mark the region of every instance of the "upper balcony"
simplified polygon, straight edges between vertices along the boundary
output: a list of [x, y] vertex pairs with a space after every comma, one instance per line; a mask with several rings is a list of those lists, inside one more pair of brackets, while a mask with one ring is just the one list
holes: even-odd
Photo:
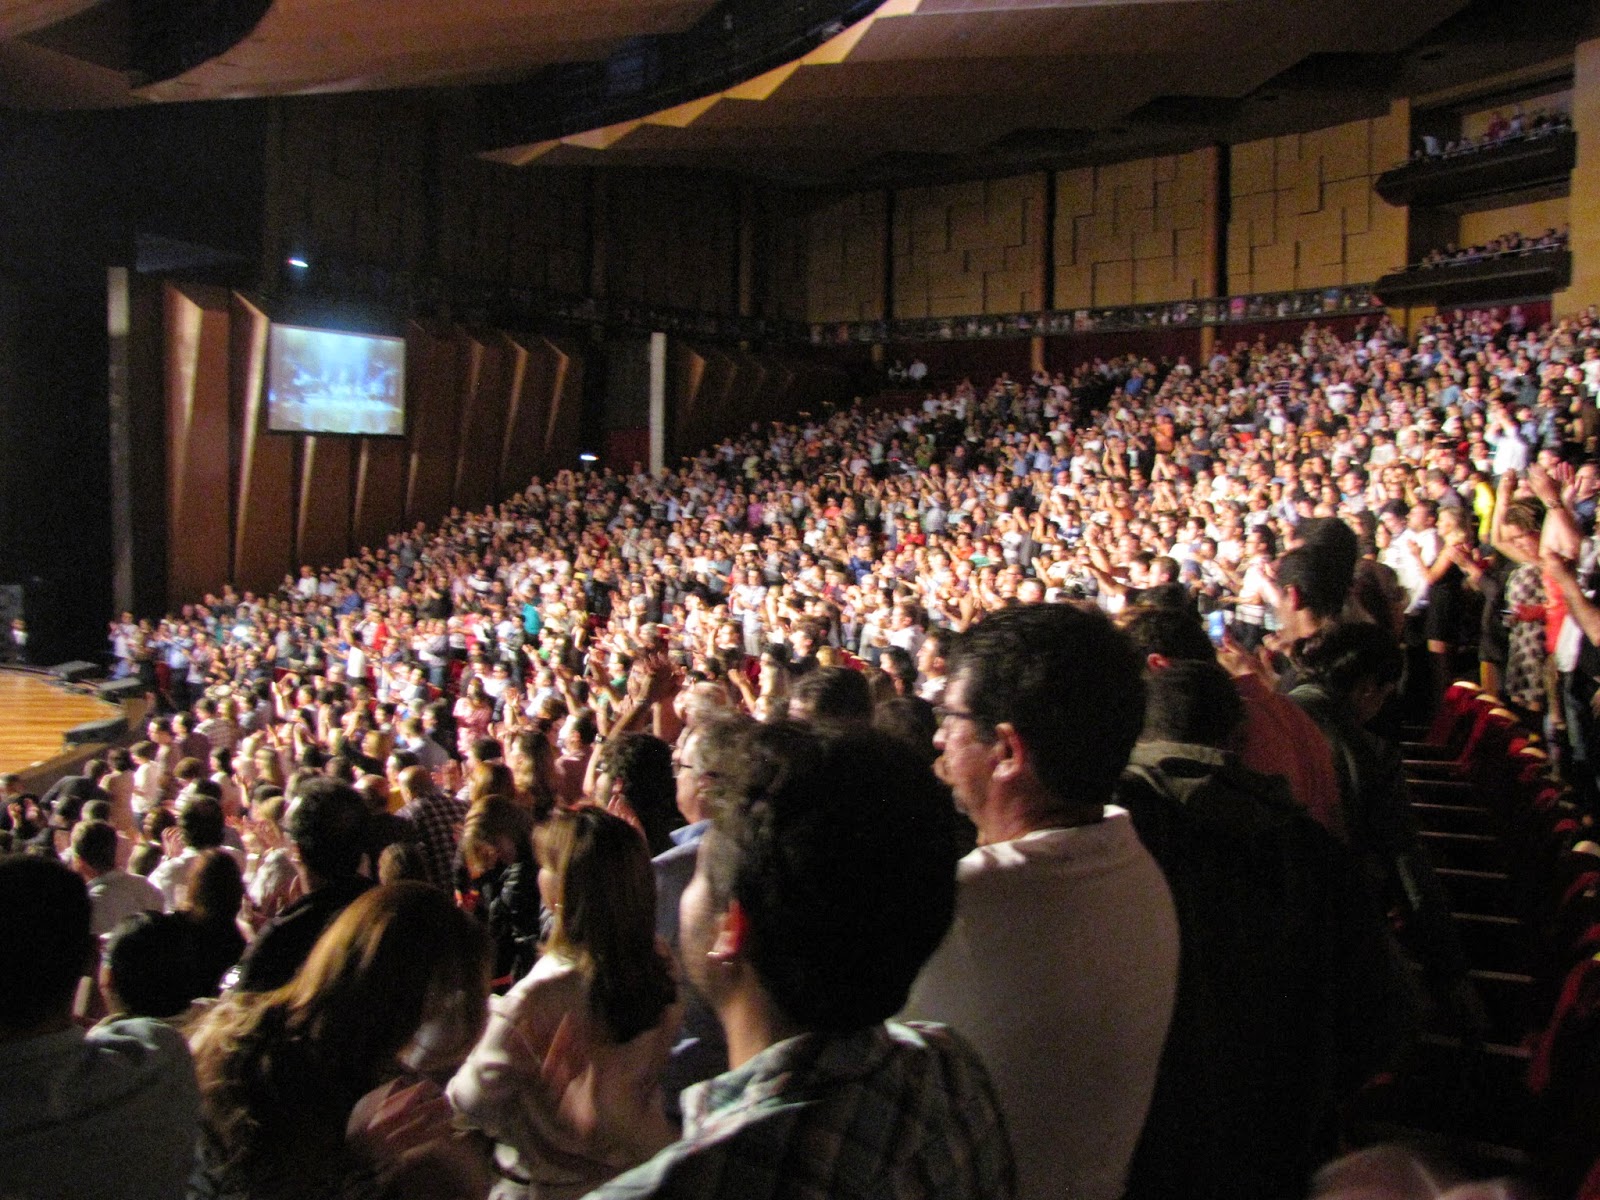
[[1561, 126], [1549, 131], [1535, 132], [1460, 151], [1415, 158], [1381, 174], [1374, 186], [1384, 200], [1396, 206], [1415, 205], [1444, 206], [1556, 184], [1565, 185], [1575, 164], [1577, 137], [1570, 127]]

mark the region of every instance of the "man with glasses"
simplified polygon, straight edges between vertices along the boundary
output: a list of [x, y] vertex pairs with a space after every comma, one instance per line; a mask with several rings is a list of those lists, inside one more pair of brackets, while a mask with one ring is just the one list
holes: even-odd
[[960, 862], [956, 923], [913, 987], [905, 1016], [950, 1023], [972, 1041], [992, 1076], [1017, 1154], [1019, 1198], [1113, 1200], [1119, 1196], [1147, 1110], [1174, 1002], [1178, 960], [1177, 920], [1164, 875], [1138, 839], [1126, 812], [1108, 804], [1143, 724], [1144, 692], [1140, 660], [1127, 639], [1098, 611], [1069, 605], [1018, 606], [989, 615], [954, 644], [941, 707], [936, 769], [979, 832], [979, 847]]

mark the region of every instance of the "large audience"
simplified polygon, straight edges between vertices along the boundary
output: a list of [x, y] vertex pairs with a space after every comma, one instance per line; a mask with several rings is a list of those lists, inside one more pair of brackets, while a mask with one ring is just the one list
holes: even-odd
[[158, 621], [126, 615], [109, 630], [114, 674], [141, 679], [154, 707], [144, 735], [35, 797], [0, 778], [0, 1194], [38, 1196], [843, 1196], [1330, 1197], [1382, 1163], [1336, 1164], [1342, 1107], [1416, 1039], [1419, 1008], [1470, 1036], [1484, 1019], [1436, 881], [1408, 819], [1393, 740], [1459, 677], [1471, 677], [1547, 736], [1563, 773], [1591, 801], [1600, 610], [1589, 591], [1600, 489], [1600, 315], [1534, 327], [1515, 309], [1440, 313], [1410, 335], [1379, 317], [1344, 335], [1317, 325], [1167, 363], [1136, 356], [987, 382], [927, 379], [909, 412], [857, 405], [748, 429], [663, 472], [564, 471], [483, 512], [456, 512], [258, 595], [227, 588]]

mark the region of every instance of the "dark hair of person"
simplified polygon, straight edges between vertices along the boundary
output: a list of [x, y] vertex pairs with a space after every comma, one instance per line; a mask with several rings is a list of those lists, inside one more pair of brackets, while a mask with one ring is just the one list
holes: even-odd
[[1170, 660], [1215, 661], [1216, 653], [1197, 613], [1190, 607], [1147, 606], [1141, 604], [1133, 607], [1121, 623], [1121, 628], [1141, 656], [1157, 655]]
[[179, 913], [143, 912], [125, 917], [110, 934], [104, 960], [123, 1015], [167, 1019], [180, 1015], [201, 992], [197, 985], [195, 928], [188, 919]]
[[803, 716], [808, 722], [819, 725], [868, 725], [872, 719], [873, 707], [871, 689], [865, 674], [847, 667], [820, 667], [804, 675], [795, 682], [791, 695], [791, 711]]
[[627, 822], [592, 805], [555, 813], [536, 833], [539, 863], [555, 874], [558, 904], [546, 950], [571, 959], [588, 978], [590, 1010], [620, 1044], [655, 1026], [677, 995], [669, 965], [658, 951], [655, 939], [655, 878], [644, 842]]
[[1378, 626], [1363, 622], [1344, 622], [1333, 626], [1307, 641], [1300, 651], [1299, 666], [1308, 680], [1323, 685], [1333, 696], [1348, 696], [1364, 683], [1387, 684], [1398, 683], [1403, 673], [1404, 657], [1396, 638]]
[[[1301, 545], [1279, 560], [1277, 578], [1280, 589], [1293, 584], [1299, 591], [1303, 602], [1316, 616], [1335, 617], [1343, 608], [1353, 584], [1356, 564], [1360, 556], [1359, 539], [1350, 527], [1337, 518], [1313, 518], [1301, 522], [1298, 528]], [[1290, 580], [1285, 579], [1284, 566], [1292, 560]]]
[[134, 846], [130, 853], [127, 866], [127, 873], [142, 877], [148, 877], [163, 860], [163, 849], [158, 843], [146, 842]]
[[438, 889], [413, 882], [371, 888], [350, 904], [325, 931], [291, 983], [268, 993], [236, 993], [210, 1011], [190, 1038], [202, 1097], [202, 1136], [224, 1174], [248, 1183], [250, 1196], [291, 1197], [337, 1194], [343, 1178], [357, 1166], [345, 1148], [344, 1130], [355, 1101], [396, 1072], [396, 1061], [438, 999], [460, 992], [461, 1035], [475, 1040], [487, 1005], [488, 947], [484, 929]]
[[530, 809], [535, 823], [543, 822], [557, 805], [558, 799], [555, 784], [555, 755], [548, 738], [543, 732], [532, 729], [522, 729], [514, 735], [513, 743], [516, 748], [515, 764], [510, 768], [516, 797], [521, 804]]
[[1022, 606], [993, 613], [962, 635], [951, 652], [950, 677], [965, 682], [965, 703], [978, 726], [991, 732], [1001, 723], [1010, 724], [1028, 750], [1038, 781], [1058, 799], [1083, 804], [1105, 803], [1111, 796], [1144, 722], [1143, 664], [1131, 643], [1098, 609], [1059, 604]]
[[225, 820], [221, 805], [215, 798], [203, 794], [190, 796], [182, 805], [177, 814], [177, 824], [186, 844], [197, 851], [221, 845], [225, 830]]
[[223, 849], [211, 848], [197, 856], [189, 871], [186, 908], [200, 923], [231, 927], [237, 919], [245, 894], [242, 872], [235, 858]]
[[102, 873], [114, 870], [117, 848], [117, 833], [114, 827], [104, 820], [83, 820], [72, 831], [71, 846], [73, 855], [91, 869]]
[[146, 813], [142, 825], [142, 830], [146, 839], [159, 844], [166, 830], [177, 824], [177, 819], [170, 807], [162, 805], [151, 809]]
[[420, 848], [416, 843], [399, 841], [387, 845], [380, 854], [377, 870], [379, 884], [387, 884], [408, 881], [430, 883], [427, 866]]
[[683, 823], [676, 807], [676, 787], [670, 745], [653, 735], [642, 733], [626, 733], [604, 743], [598, 769], [611, 776], [613, 788], [620, 787], [643, 828], [651, 856], [662, 853], [673, 845], [669, 834]]
[[1144, 739], [1196, 744], [1219, 749], [1227, 748], [1244, 719], [1243, 705], [1230, 677], [1217, 663], [1201, 660], [1178, 660], [1168, 667], [1148, 673], [1146, 680], [1146, 715], [1143, 735]]
[[19, 856], [0, 860], [0, 964], [0, 1031], [24, 1033], [55, 1016], [68, 1015], [78, 981], [91, 965], [94, 941], [91, 935], [91, 908], [86, 886], [78, 876], [52, 857]]
[[947, 932], [954, 917], [957, 857], [954, 806], [926, 764], [898, 740], [874, 731], [819, 730], [790, 722], [748, 726], [734, 745], [711, 749], [713, 826], [701, 847], [707, 882], [718, 909], [737, 899], [749, 922], [749, 960], [762, 984], [785, 1015], [806, 1030], [847, 1032], [885, 1020], [903, 1007], [914, 979]]
[[909, 652], [898, 646], [891, 646], [884, 650], [880, 658], [881, 669], [892, 678], [903, 683], [906, 687], [910, 687], [915, 681], [917, 674], [915, 663]]
[[933, 743], [938, 724], [934, 706], [923, 698], [912, 695], [889, 697], [875, 707], [872, 719], [873, 729], [898, 739], [915, 753], [917, 757], [931, 766], [939, 754]]
[[302, 866], [324, 880], [346, 878], [356, 874], [365, 850], [364, 837], [368, 816], [366, 802], [351, 786], [331, 777], [317, 776], [302, 782], [297, 789], [298, 800], [288, 819], [287, 833], [296, 846]]
[[111, 810], [110, 801], [102, 800], [91, 800], [84, 804], [80, 819], [87, 821], [109, 821]]

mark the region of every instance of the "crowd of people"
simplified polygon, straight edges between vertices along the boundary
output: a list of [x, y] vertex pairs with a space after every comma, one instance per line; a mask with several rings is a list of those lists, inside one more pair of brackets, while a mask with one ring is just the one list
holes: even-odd
[[142, 737], [33, 798], [0, 778], [0, 961], [25, 965], [0, 979], [0, 1195], [236, 1197], [1073, 1196], [1090, 1200], [1335, 1195], [1365, 1168], [1331, 1167], [1349, 1097], [1402, 1054], [1424, 1016], [1470, 1034], [1483, 1019], [1438, 886], [1409, 819], [1393, 737], [1465, 673], [1547, 732], [1561, 770], [1592, 800], [1600, 611], [1590, 592], [1600, 487], [1600, 315], [1529, 328], [1519, 309], [1431, 317], [1409, 336], [1384, 317], [1343, 336], [1318, 324], [1168, 364], [1133, 356], [1062, 373], [933, 388], [912, 412], [854, 406], [730, 437], [665, 473], [563, 472], [482, 513], [458, 512], [259, 596], [227, 589], [157, 622], [126, 615], [110, 629], [116, 674], [141, 678], [156, 709]]
[[1408, 266], [1407, 270], [1428, 270], [1544, 251], [1565, 249], [1569, 243], [1569, 230], [1552, 228], [1537, 236], [1524, 236], [1518, 231], [1505, 233], [1487, 242], [1464, 248], [1451, 245], [1431, 251], [1417, 262]]
[[1446, 139], [1433, 135], [1422, 135], [1410, 161], [1419, 162], [1459, 156], [1497, 147], [1511, 141], [1535, 138], [1568, 131], [1573, 127], [1570, 112], [1554, 108], [1540, 108], [1529, 114], [1518, 104], [1509, 115], [1501, 111], [1494, 111], [1481, 136]]

